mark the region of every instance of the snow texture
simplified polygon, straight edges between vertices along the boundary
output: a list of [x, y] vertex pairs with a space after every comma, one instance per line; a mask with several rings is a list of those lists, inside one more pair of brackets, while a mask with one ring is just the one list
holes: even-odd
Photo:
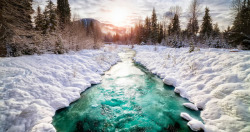
[[198, 111], [198, 108], [192, 103], [185, 103], [182, 105], [192, 110]]
[[[189, 48], [183, 48], [177, 49], [160, 46], [135, 46], [136, 53], [135, 61], [143, 65], [153, 73], [161, 77], [166, 84], [175, 86], [175, 92], [179, 93], [183, 97], [189, 99], [189, 101], [193, 103], [199, 108], [204, 109], [201, 112], [201, 117], [205, 124], [206, 132], [250, 132], [250, 56], [250, 52], [248, 51], [230, 52], [230, 50], [224, 49], [199, 49], [194, 51], [196, 52], [189, 53]], [[191, 123], [188, 125], [192, 125], [192, 121]]]
[[43, 55], [25, 56], [14, 58], [0, 58], [0, 132], [24, 132], [28, 131], [35, 132], [54, 132], [56, 131], [51, 122], [56, 110], [69, 106], [70, 103], [80, 98], [80, 93], [84, 91], [93, 84], [100, 83], [102, 79], [101, 76], [105, 71], [109, 70], [111, 66], [115, 64], [120, 60], [116, 52], [107, 52], [113, 47], [109, 47], [103, 50], [85, 50], [77, 52], [72, 52], [63, 55], [45, 54]]
[[203, 123], [202, 122], [195, 119], [190, 116], [189, 114], [185, 113], [182, 112], [180, 115], [182, 118], [188, 121], [187, 125], [194, 131], [206, 130], [205, 129], [205, 127]]

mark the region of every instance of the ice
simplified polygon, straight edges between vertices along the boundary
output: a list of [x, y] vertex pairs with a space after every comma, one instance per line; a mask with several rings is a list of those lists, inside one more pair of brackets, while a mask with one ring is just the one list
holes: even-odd
[[[71, 52], [67, 54], [59, 55], [50, 54], [27, 56], [12, 58], [0, 58], [0, 113], [0, 132], [8, 131], [9, 132], [24, 132], [28, 131], [37, 132], [54, 132], [56, 131], [51, 122], [56, 110], [69, 106], [70, 103], [80, 98], [80, 93], [84, 91], [93, 84], [101, 83], [101, 76], [106, 71], [110, 69], [112, 65], [116, 64], [120, 59], [114, 46], [108, 46], [100, 50], [84, 50], [77, 52]], [[106, 48], [112, 48], [112, 51]]]
[[[175, 92], [188, 99], [190, 102], [194, 103], [197, 108], [204, 109], [201, 112], [201, 117], [205, 124], [206, 131], [217, 132], [217, 131], [222, 132], [250, 131], [249, 127], [250, 125], [250, 75], [250, 51], [245, 51], [222, 49], [200, 49], [200, 51], [189, 53], [189, 48], [183, 48], [177, 49], [160, 46], [154, 47], [156, 46], [134, 46], [137, 53], [134, 59], [136, 62], [143, 65], [153, 73], [161, 77], [166, 84], [175, 86]], [[230, 52], [232, 51], [238, 51], [236, 52]]]

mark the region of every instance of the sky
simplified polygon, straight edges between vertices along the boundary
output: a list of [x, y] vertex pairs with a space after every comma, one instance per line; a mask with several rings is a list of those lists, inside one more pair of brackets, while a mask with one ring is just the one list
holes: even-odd
[[[170, 7], [178, 5], [182, 7], [182, 11], [180, 19], [182, 28], [185, 29], [187, 24], [188, 18], [188, 8], [192, 0], [69, 0], [70, 5], [73, 16], [77, 16], [80, 18], [93, 18], [98, 20], [103, 23], [110, 24], [117, 26], [125, 27], [129, 27], [140, 20], [144, 20], [146, 16], [151, 16], [153, 7], [155, 7], [159, 22], [162, 21], [165, 13], [168, 12]], [[230, 10], [230, 6], [231, 0], [200, 0], [201, 5], [200, 9], [200, 13], [199, 22], [201, 24], [202, 19], [204, 12], [206, 6], [210, 8], [210, 13], [212, 17], [214, 23], [218, 23], [222, 31], [232, 24], [233, 18], [232, 14]], [[41, 5], [43, 8], [47, 0], [35, 0], [34, 9], [36, 5]], [[56, 0], [51, 0], [55, 3], [56, 3]]]

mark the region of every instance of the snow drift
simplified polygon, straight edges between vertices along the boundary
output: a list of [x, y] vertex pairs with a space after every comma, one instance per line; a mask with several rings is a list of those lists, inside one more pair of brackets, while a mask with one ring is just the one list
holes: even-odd
[[201, 116], [205, 123], [205, 127], [206, 131], [221, 132], [250, 132], [250, 56], [250, 51], [230, 52], [230, 50], [222, 49], [201, 49], [189, 54], [189, 48], [176, 49], [159, 46], [156, 47], [152, 46], [136, 46], [135, 49], [137, 53], [135, 61], [143, 65], [153, 73], [161, 77], [166, 84], [175, 86], [175, 92], [179, 93], [183, 97], [189, 99], [189, 101], [193, 103], [199, 108], [203, 109]]
[[101, 75], [119, 60], [117, 53], [105, 52], [107, 49], [105, 51], [95, 50], [85, 50], [77, 52], [72, 52], [68, 54], [62, 55], [45, 54], [40, 56], [37, 55], [33, 56], [24, 56], [16, 58], [0, 58], [0, 131], [16, 132], [33, 131], [35, 132], [40, 131], [49, 131], [51, 132], [56, 131], [51, 122], [56, 110], [69, 106], [70, 103], [80, 98], [80, 93], [87, 89], [92, 84], [96, 84], [101, 82]]

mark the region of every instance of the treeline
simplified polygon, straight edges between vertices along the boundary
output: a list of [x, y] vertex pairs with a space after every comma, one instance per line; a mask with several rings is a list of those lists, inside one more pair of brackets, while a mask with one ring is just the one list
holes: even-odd
[[136, 44], [145, 43], [150, 44], [161, 43], [164, 38], [165, 35], [166, 37], [166, 31], [164, 28], [164, 27], [163, 23], [158, 22], [158, 21], [155, 9], [153, 9], [152, 16], [150, 17], [146, 17], [145, 21], [144, 23], [140, 21], [138, 23], [137, 22], [133, 28], [132, 26], [130, 30], [128, 33], [120, 35], [118, 32], [113, 35], [110, 33], [106, 34], [104, 40], [104, 41], [108, 42], [112, 41], [113, 42], [127, 44]]
[[30, 16], [35, 12], [32, 8], [32, 0], [27, 0], [23, 1], [17, 0], [1, 0], [0, 13], [0, 27], [1, 31], [0, 38], [0, 56], [10, 56], [31, 55], [36, 53], [41, 54], [47, 52], [55, 53], [60, 54], [64, 53], [70, 50], [77, 50], [93, 48], [99, 48], [101, 44], [102, 39], [102, 35], [100, 25], [94, 21], [89, 23], [85, 23], [79, 20], [78, 16], [72, 16], [70, 6], [68, 0], [57, 0], [57, 6], [51, 0], [47, 0], [45, 8], [42, 12], [41, 6], [38, 6], [34, 16], [34, 25]]
[[192, 1], [189, 7], [188, 17], [188, 23], [185, 30], [182, 30], [180, 25], [181, 7], [177, 6], [171, 8], [166, 17], [165, 21], [158, 22], [156, 14], [154, 8], [153, 10], [151, 18], [147, 17], [142, 23], [141, 21], [135, 24], [134, 28], [131, 28], [129, 33], [123, 35], [119, 35], [118, 33], [113, 36], [107, 35], [107, 38], [113, 37], [112, 41], [127, 44], [160, 44], [169, 46], [177, 48], [181, 47], [192, 46], [204, 47], [219, 48], [232, 48], [239, 47], [242, 49], [250, 49], [249, 47], [250, 43], [249, 39], [250, 33], [250, 25], [249, 0], [234, 0], [233, 3], [234, 10], [236, 17], [232, 27], [229, 26], [226, 31], [220, 31], [218, 23], [213, 23], [212, 18], [210, 14], [210, 10], [207, 6], [203, 14], [204, 14], [202, 21], [201, 26], [199, 26], [198, 18], [200, 13], [200, 8], [201, 6], [198, 0], [192, 0]]

